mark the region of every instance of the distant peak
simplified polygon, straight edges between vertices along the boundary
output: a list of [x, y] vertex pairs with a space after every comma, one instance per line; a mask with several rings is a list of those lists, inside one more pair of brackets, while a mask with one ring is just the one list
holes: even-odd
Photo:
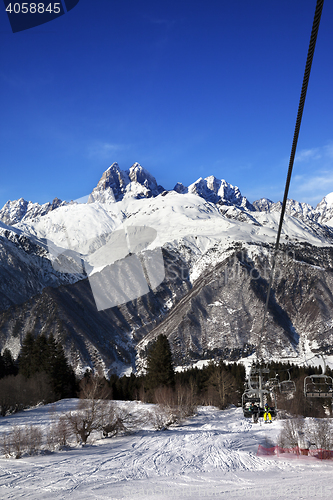
[[188, 192], [188, 188], [181, 183], [182, 182], [177, 182], [177, 183], [173, 189], [176, 192], [180, 194], [183, 194]]
[[204, 178], [201, 177], [195, 182], [188, 187], [188, 192], [199, 196], [210, 202], [222, 205], [235, 205], [252, 210], [254, 209], [247, 199], [241, 195], [239, 188], [230, 184], [226, 181], [224, 179], [220, 180], [213, 175]]
[[143, 198], [154, 197], [164, 191], [163, 187], [158, 185], [154, 177], [136, 161], [128, 170], [121, 170], [117, 162], [114, 162], [103, 174], [100, 180], [95, 188], [89, 196], [88, 203], [91, 203], [95, 201], [108, 202], [121, 201], [124, 197], [137, 198]]
[[324, 197], [324, 199], [325, 201], [328, 206], [333, 206], [333, 192], [332, 192], [328, 194]]
[[143, 167], [137, 162], [135, 162], [127, 171], [128, 173], [137, 172], [139, 171], [140, 172], [144, 171]]
[[120, 170], [119, 166], [117, 162], [113, 162], [115, 163], [112, 163], [110, 167], [105, 171], [105, 173], [108, 172], [114, 171], [114, 170], [118, 171]]

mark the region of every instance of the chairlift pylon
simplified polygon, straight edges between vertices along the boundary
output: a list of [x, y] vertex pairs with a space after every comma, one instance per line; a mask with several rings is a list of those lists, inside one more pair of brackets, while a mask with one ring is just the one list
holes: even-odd
[[[272, 417], [276, 417], [276, 403], [275, 394], [270, 387], [268, 379], [269, 370], [267, 367], [260, 364], [253, 364], [250, 371], [247, 381], [247, 387], [242, 396], [242, 404], [243, 414], [245, 418], [252, 418], [255, 412], [256, 418], [263, 417], [265, 412], [264, 405], [268, 400], [272, 400], [275, 405], [270, 407]], [[250, 408], [253, 403], [255, 410], [253, 413]]]

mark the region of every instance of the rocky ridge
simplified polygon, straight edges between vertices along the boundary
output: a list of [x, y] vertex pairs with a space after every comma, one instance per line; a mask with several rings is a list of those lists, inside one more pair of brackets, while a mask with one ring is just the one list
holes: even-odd
[[[6, 203], [0, 214], [0, 349], [10, 348], [16, 357], [23, 338], [28, 331], [52, 333], [65, 345], [66, 354], [78, 373], [82, 373], [88, 366], [100, 369], [106, 374], [122, 372], [126, 367], [143, 366], [148, 343], [161, 333], [165, 333], [170, 340], [176, 364], [188, 365], [198, 360], [221, 356], [227, 359], [238, 359], [254, 352], [258, 341], [273, 246], [281, 204], [262, 199], [250, 204], [237, 187], [211, 176], [197, 181], [187, 188], [178, 182], [173, 191], [166, 192], [145, 169], [137, 163], [124, 172], [115, 163], [108, 168], [91, 194], [87, 205], [67, 204], [59, 200], [42, 206], [21, 200]], [[267, 322], [268, 335], [263, 343], [267, 356], [290, 356], [299, 358], [307, 352], [332, 354], [333, 326], [333, 257], [332, 253], [333, 233], [330, 223], [333, 216], [332, 195], [327, 195], [316, 208], [289, 199], [281, 247]], [[92, 291], [81, 264], [83, 258], [91, 266], [90, 253], [95, 252], [98, 257], [109, 241], [111, 252], [126, 225], [138, 229], [146, 225], [159, 230], [166, 274], [163, 282], [143, 296], [103, 311], [97, 311]], [[66, 262], [62, 272], [56, 270], [50, 260], [49, 245], [61, 246], [70, 239], [71, 247], [61, 255]], [[141, 245], [138, 250], [141, 261], [149, 250]]]

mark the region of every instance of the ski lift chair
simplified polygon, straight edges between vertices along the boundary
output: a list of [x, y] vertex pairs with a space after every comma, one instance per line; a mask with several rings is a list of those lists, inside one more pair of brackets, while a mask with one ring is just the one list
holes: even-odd
[[243, 393], [242, 398], [242, 404], [243, 414], [245, 418], [252, 418], [252, 413], [249, 408], [252, 403], [258, 408], [258, 412], [260, 409], [260, 399], [254, 392], [250, 390], [247, 390]]
[[314, 375], [306, 376], [304, 380], [304, 394], [306, 398], [333, 398], [333, 381], [332, 377], [326, 375], [320, 374]]
[[288, 371], [288, 376], [289, 376], [288, 380], [282, 381], [279, 383], [279, 387], [280, 393], [285, 395], [292, 394], [296, 392], [296, 386], [295, 382], [291, 380], [291, 378], [289, 370]]
[[[260, 400], [259, 391], [255, 390], [247, 389], [242, 396], [242, 404], [243, 414], [245, 418], [252, 418], [253, 413], [249, 409], [252, 402], [258, 409], [258, 417], [263, 417], [266, 410], [262, 407], [260, 407]], [[270, 411], [272, 418], [276, 416], [276, 405], [274, 406], [270, 406], [271, 411]], [[270, 397], [270, 392], [266, 390], [263, 390], [264, 396], [266, 400]]]

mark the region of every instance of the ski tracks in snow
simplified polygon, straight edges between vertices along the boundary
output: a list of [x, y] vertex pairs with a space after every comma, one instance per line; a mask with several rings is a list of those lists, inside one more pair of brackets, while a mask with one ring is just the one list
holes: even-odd
[[[72, 448], [66, 451], [15, 460], [0, 459], [0, 497], [4, 500], [32, 499], [37, 500], [55, 499], [60, 500], [70, 498], [75, 500], [140, 498], [140, 494], [131, 495], [128, 489], [150, 485], [168, 487], [176, 484], [178, 489], [184, 487], [190, 488], [198, 483], [201, 487], [231, 484], [233, 489], [237, 487], [242, 495], [258, 480], [265, 484], [264, 477], [271, 477], [280, 473], [300, 473], [304, 465], [271, 459], [267, 460], [256, 456], [257, 447], [267, 438], [275, 439], [279, 429], [279, 422], [275, 422], [272, 426], [253, 425], [250, 421], [244, 419], [240, 408], [233, 408], [223, 411], [208, 407], [200, 407], [197, 415], [180, 426], [165, 431], [143, 430], [133, 435], [95, 441], [95, 445], [88, 445], [83, 448]], [[192, 493], [191, 500], [200, 498], [199, 493]], [[154, 498], [170, 498], [170, 492], [164, 496]], [[145, 410], [145, 405], [138, 405], [139, 409]], [[27, 413], [27, 424], [29, 424], [29, 411]], [[41, 412], [48, 411], [40, 407]], [[15, 415], [12, 420], [15, 426]]]

